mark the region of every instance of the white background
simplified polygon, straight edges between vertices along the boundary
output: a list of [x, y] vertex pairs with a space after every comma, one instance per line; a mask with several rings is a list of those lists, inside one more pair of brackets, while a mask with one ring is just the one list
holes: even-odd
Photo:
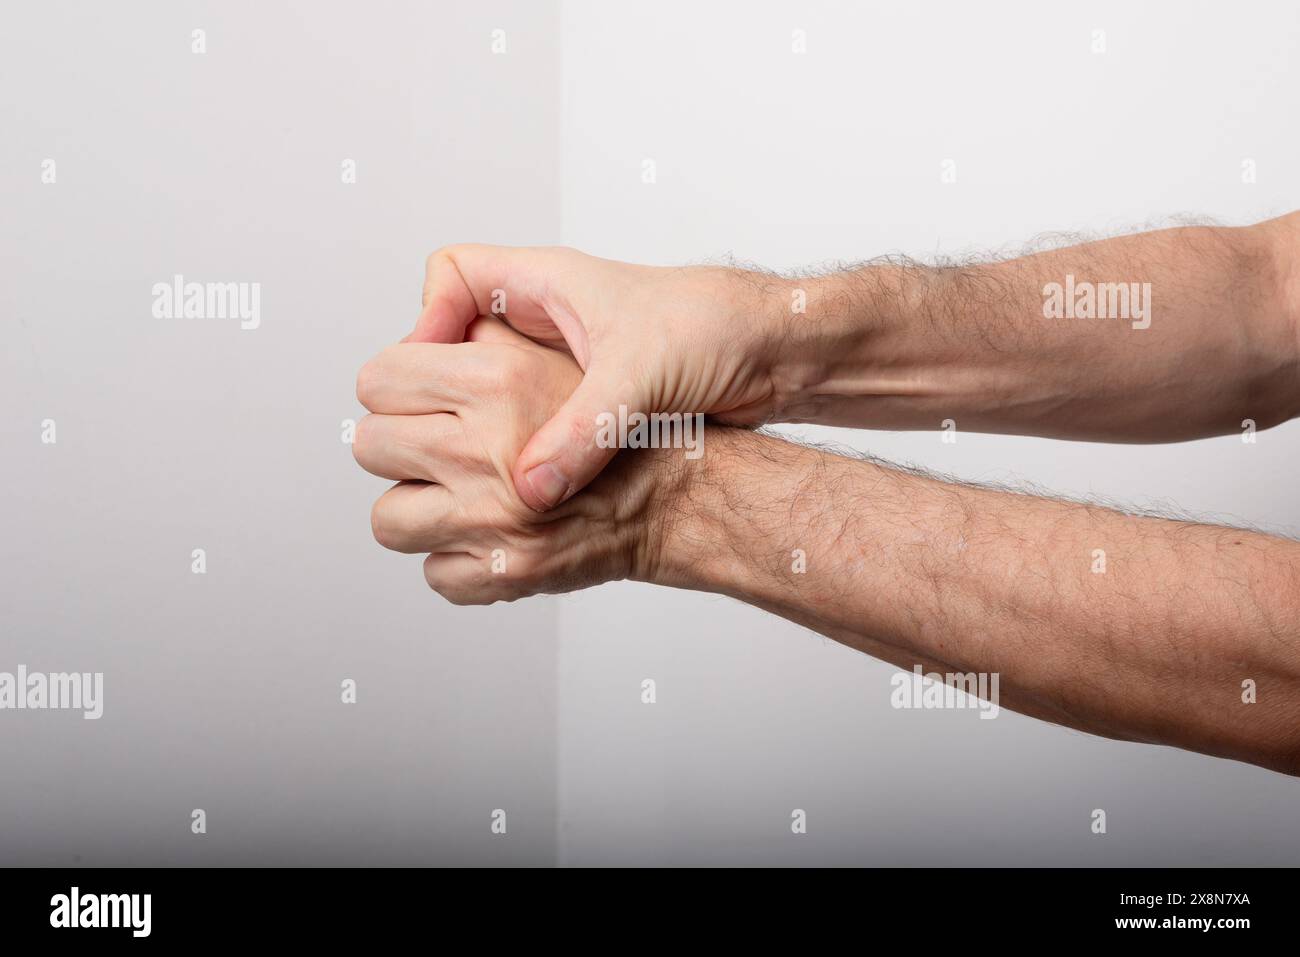
[[[734, 257], [781, 269], [900, 251], [921, 257], [1013, 248], [1045, 231], [1111, 232], [1176, 214], [1247, 223], [1294, 209], [1300, 158], [1300, 8], [1286, 3], [564, 3], [563, 241], [604, 256], [664, 264]], [[822, 862], [893, 864], [1200, 864], [1295, 863], [1300, 834], [1291, 824], [1298, 782], [1268, 771], [1164, 748], [1106, 741], [1005, 712], [990, 722], [970, 712], [895, 711], [889, 705], [891, 667], [727, 599], [619, 584], [563, 600], [561, 615], [560, 743], [561, 853], [564, 862]], [[1300, 427], [1294, 424], [1257, 436], [1143, 448], [960, 434], [956, 445], [942, 444], [935, 433], [797, 430], [972, 480], [1032, 481], [1056, 492], [1207, 513], [1293, 532], [1300, 524]], [[635, 693], [643, 677], [657, 679], [658, 704], [641, 706]], [[793, 808], [808, 811], [808, 835], [789, 833]], [[1092, 809], [1107, 810], [1109, 834], [1090, 833]], [[1258, 183], [1242, 184], [1242, 160], [1257, 163]], [[957, 183], [940, 182], [941, 162], [956, 161]], [[795, 29], [806, 32], [807, 54], [790, 52]], [[640, 181], [646, 157], [658, 166], [655, 185]], [[1094, 29], [1105, 30], [1106, 53], [1091, 53]]]

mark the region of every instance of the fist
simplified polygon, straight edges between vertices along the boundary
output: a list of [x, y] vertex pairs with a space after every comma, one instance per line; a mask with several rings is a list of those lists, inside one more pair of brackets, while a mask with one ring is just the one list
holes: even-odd
[[404, 343], [386, 349], [362, 368], [357, 381], [357, 397], [370, 412], [357, 426], [353, 448], [355, 459], [366, 471], [398, 483], [376, 501], [370, 517], [375, 538], [384, 547], [406, 553], [428, 553], [423, 570], [430, 587], [455, 604], [486, 604], [538, 593], [568, 591], [634, 574], [643, 546], [643, 528], [654, 485], [632, 469], [616, 468], [584, 494], [547, 513], [537, 513], [519, 498], [511, 477], [513, 464], [532, 435], [568, 398], [582, 377], [571, 356], [534, 342], [488, 316], [470, 326], [466, 342], [454, 344]]

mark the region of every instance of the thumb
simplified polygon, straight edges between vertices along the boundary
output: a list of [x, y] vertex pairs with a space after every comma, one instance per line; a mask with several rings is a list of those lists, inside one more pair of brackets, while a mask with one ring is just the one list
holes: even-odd
[[517, 493], [535, 511], [547, 511], [569, 498], [595, 478], [618, 451], [617, 435], [609, 424], [617, 425], [620, 405], [635, 411], [640, 408], [631, 385], [625, 378], [603, 375], [595, 368], [589, 370], [570, 397], [553, 417], [537, 431], [521, 453], [514, 467], [513, 478]]

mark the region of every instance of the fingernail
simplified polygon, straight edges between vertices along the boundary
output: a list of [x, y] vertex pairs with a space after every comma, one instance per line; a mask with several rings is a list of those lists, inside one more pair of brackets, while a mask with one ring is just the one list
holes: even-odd
[[526, 473], [525, 478], [537, 499], [548, 508], [554, 507], [564, 499], [569, 489], [569, 482], [552, 463], [545, 463], [534, 467]]

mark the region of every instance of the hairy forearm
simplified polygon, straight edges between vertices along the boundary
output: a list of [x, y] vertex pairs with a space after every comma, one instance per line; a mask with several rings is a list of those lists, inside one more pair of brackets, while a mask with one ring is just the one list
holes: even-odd
[[1116, 441], [1173, 441], [1240, 430], [1245, 419], [1262, 429], [1300, 414], [1300, 349], [1297, 338], [1300, 261], [1300, 213], [1247, 228], [1183, 227], [1114, 238], [988, 264], [933, 267], [893, 262], [872, 265], [782, 287], [778, 298], [800, 304], [783, 322], [786, 362], [776, 373], [776, 419], [883, 428], [936, 429], [948, 418], [960, 429]]
[[[657, 534], [637, 575], [662, 584], [724, 593], [759, 606], [902, 667], [999, 674], [1002, 705], [1086, 731], [1114, 737], [1174, 745], [1300, 773], [1300, 544], [1241, 530], [1127, 515], [1100, 508], [948, 483], [742, 431], [721, 429], [707, 432], [707, 453], [699, 463], [679, 464], [655, 507]], [[1243, 703], [1245, 681], [1257, 688], [1258, 704]]]

